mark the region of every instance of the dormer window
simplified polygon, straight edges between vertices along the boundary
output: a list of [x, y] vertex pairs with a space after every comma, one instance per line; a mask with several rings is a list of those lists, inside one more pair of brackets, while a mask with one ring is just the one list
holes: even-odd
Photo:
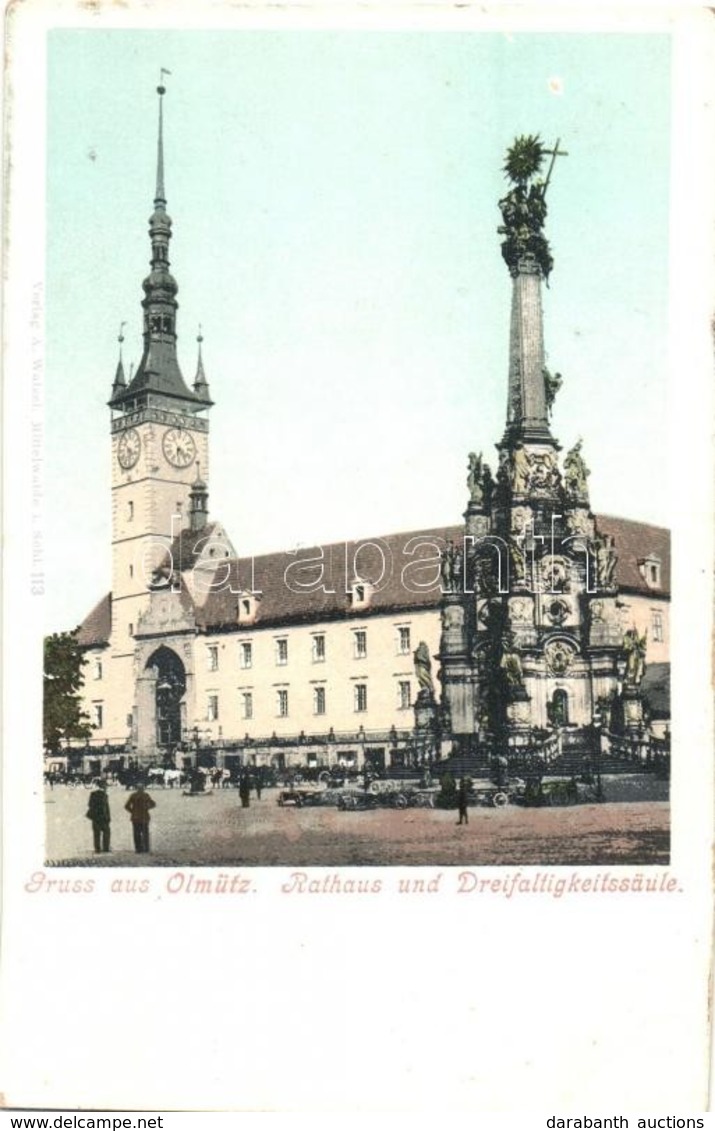
[[647, 586], [652, 589], [660, 588], [662, 584], [661, 565], [661, 560], [656, 554], [651, 554], [647, 558], [639, 560], [638, 565]]
[[372, 593], [372, 587], [369, 582], [358, 579], [353, 583], [349, 594], [351, 607], [357, 610], [363, 609], [369, 605]]
[[254, 622], [257, 612], [257, 600], [255, 595], [249, 592], [243, 592], [239, 594], [237, 611], [239, 624], [250, 624]]

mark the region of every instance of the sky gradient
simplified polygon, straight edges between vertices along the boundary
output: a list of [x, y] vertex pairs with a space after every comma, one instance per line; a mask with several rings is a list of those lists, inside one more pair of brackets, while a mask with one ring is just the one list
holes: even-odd
[[[215, 405], [211, 413], [210, 511], [224, 523], [239, 553], [247, 554], [458, 522], [466, 504], [466, 455], [480, 449], [493, 464], [504, 425], [511, 284], [497, 236], [504, 152], [517, 133], [537, 133], [565, 149], [549, 187], [547, 231], [556, 263], [544, 301], [547, 364], [565, 377], [551, 424], [565, 449], [582, 436], [594, 510], [668, 525], [667, 342], [669, 166], [669, 38], [651, 34], [517, 34], [409, 31], [144, 31], [54, 30], [48, 40], [45, 464], [46, 630], [76, 625], [110, 586], [110, 462], [108, 398], [116, 366], [118, 325], [125, 320], [124, 365], [141, 358], [141, 281], [147, 273], [155, 169], [158, 73], [166, 66], [165, 159], [168, 210], [173, 220], [172, 271], [179, 283], [179, 359], [185, 379], [194, 380], [197, 324], [203, 325], [205, 367]], [[63, 542], [67, 498], [76, 513], [75, 568], [68, 577]]]

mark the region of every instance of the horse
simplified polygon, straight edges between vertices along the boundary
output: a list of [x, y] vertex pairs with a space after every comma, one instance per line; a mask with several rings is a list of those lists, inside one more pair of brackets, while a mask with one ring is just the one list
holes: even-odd
[[168, 768], [164, 770], [163, 775], [164, 787], [172, 789], [176, 786], [179, 787], [186, 783], [186, 774], [181, 770]]

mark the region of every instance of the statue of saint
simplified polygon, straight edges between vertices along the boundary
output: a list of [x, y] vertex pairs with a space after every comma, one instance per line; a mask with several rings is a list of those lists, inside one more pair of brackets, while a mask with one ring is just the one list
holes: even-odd
[[513, 492], [517, 494], [525, 493], [528, 489], [530, 480], [531, 468], [528, 454], [522, 445], [518, 444], [511, 453], [511, 484]]
[[461, 592], [463, 579], [464, 561], [462, 550], [457, 546], [455, 546], [452, 553], [452, 561], [453, 587], [455, 592]]
[[442, 553], [440, 567], [443, 590], [450, 593], [453, 589], [454, 576], [453, 571], [454, 542], [450, 539]]
[[418, 645], [413, 654], [415, 672], [420, 688], [425, 690], [432, 695], [434, 694], [434, 687], [431, 672], [431, 660], [428, 645], [422, 640]]
[[477, 454], [472, 452], [469, 457], [467, 484], [470, 494], [470, 502], [480, 506], [490, 507], [493, 488], [493, 480], [490, 468], [484, 461], [481, 453]]
[[562, 385], [563, 379], [560, 373], [552, 374], [548, 368], [544, 367], [543, 372], [545, 391], [545, 399], [548, 418], [551, 417], [556, 396]]
[[500, 667], [504, 674], [507, 683], [509, 687], [514, 688], [523, 686], [523, 670], [521, 658], [516, 650], [514, 639], [512, 634], [506, 634], [502, 642], [502, 654], [500, 662]]
[[526, 572], [526, 563], [524, 550], [517, 538], [510, 538], [509, 542], [511, 554], [511, 562], [513, 567], [514, 579], [515, 582], [521, 582], [525, 580]]
[[596, 576], [597, 586], [601, 588], [609, 588], [613, 587], [614, 572], [618, 559], [615, 548], [615, 537], [598, 533], [594, 540], [594, 547], [596, 566]]
[[634, 688], [640, 686], [645, 670], [645, 659], [647, 648], [647, 631], [640, 637], [637, 628], [633, 627], [624, 633], [623, 647], [626, 657], [626, 663], [625, 682]]
[[443, 592], [460, 592], [462, 587], [462, 575], [464, 560], [462, 551], [450, 540], [442, 553], [441, 562], [441, 575]]
[[483, 499], [481, 483], [482, 469], [482, 455], [471, 452], [469, 456], [467, 484], [470, 495], [471, 502], [481, 503]]
[[[521, 261], [530, 258], [547, 281], [553, 265], [553, 259], [548, 242], [543, 233], [547, 212], [545, 197], [556, 155], [565, 155], [558, 147], [558, 140], [552, 151], [546, 148], [537, 135], [525, 135], [516, 138], [507, 153], [504, 172], [512, 187], [499, 203], [502, 219], [498, 232], [505, 237], [501, 245], [503, 257], [513, 276], [517, 275]], [[549, 153], [552, 158], [546, 178], [541, 180], [540, 173], [544, 158]]]
[[564, 460], [564, 484], [567, 494], [573, 498], [581, 499], [588, 498], [587, 478], [591, 474], [581, 454], [582, 440], [580, 439], [567, 454]]

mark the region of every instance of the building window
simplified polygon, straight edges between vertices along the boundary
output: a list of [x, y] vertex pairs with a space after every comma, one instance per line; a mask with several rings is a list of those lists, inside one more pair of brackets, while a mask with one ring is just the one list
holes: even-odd
[[354, 633], [354, 657], [358, 659], [365, 658], [367, 655], [367, 635], [365, 630], [356, 630]]
[[129, 577], [132, 578], [134, 577], [134, 568], [133, 564], [129, 564]]
[[411, 640], [410, 629], [407, 625], [398, 627], [397, 650], [398, 654], [403, 655], [409, 654], [411, 650]]
[[652, 613], [652, 633], [653, 641], [660, 643], [664, 641], [663, 620], [662, 612], [655, 610]]
[[131, 638], [132, 637], [134, 633], [134, 626], [132, 622], [131, 621], [128, 625], [128, 634]]
[[92, 725], [96, 728], [101, 728], [103, 725], [103, 702], [94, 702], [92, 705]]
[[127, 504], [127, 521], [133, 521], [134, 515], [134, 502], [130, 500]]
[[214, 694], [208, 695], [207, 704], [207, 718], [209, 722], [212, 722], [218, 720], [219, 714], [219, 704], [218, 695]]
[[398, 709], [403, 710], [408, 710], [411, 706], [411, 685], [409, 680], [408, 680], [398, 682]]
[[363, 712], [367, 711], [367, 685], [362, 683], [354, 685], [354, 710], [357, 712]]
[[288, 717], [289, 712], [288, 689], [279, 689], [277, 693], [277, 715], [282, 718]]
[[239, 648], [239, 661], [241, 669], [250, 669], [252, 666], [252, 642], [241, 642]]
[[314, 663], [324, 662], [326, 653], [325, 648], [325, 636], [321, 634], [312, 636], [312, 659]]
[[102, 661], [100, 658], [95, 658], [93, 666], [93, 678], [96, 680], [101, 680], [103, 676], [103, 672]]
[[321, 686], [313, 688], [313, 711], [314, 715], [324, 715], [326, 711], [326, 698], [325, 687]]
[[276, 648], [276, 664], [282, 666], [287, 664], [288, 660], [288, 642], [287, 638], [280, 638], [275, 640]]
[[649, 588], [661, 588], [661, 560], [657, 555], [652, 554], [638, 562], [641, 573]]
[[218, 646], [209, 646], [207, 652], [207, 663], [209, 671], [217, 671], [219, 667], [219, 663]]
[[253, 696], [252, 692], [244, 692], [241, 696], [241, 709], [242, 719], [249, 720], [253, 718]]

